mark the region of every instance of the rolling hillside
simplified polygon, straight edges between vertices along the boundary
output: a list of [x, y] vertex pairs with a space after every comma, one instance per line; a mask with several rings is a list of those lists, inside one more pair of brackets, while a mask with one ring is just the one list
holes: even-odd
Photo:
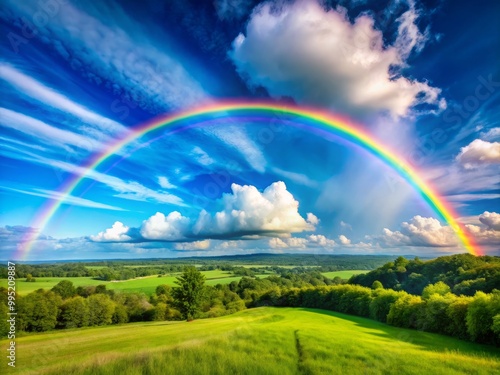
[[[253, 374], [458, 374], [492, 374], [500, 372], [500, 349], [474, 344], [439, 335], [392, 327], [366, 319], [321, 310], [292, 308], [274, 308], [264, 307], [245, 311], [225, 317], [184, 322], [168, 322], [140, 323], [63, 331], [31, 335], [17, 339], [17, 369], [6, 369], [6, 361], [2, 361], [0, 373], [35, 374]], [[5, 339], [1, 344], [2, 349], [8, 343]]]

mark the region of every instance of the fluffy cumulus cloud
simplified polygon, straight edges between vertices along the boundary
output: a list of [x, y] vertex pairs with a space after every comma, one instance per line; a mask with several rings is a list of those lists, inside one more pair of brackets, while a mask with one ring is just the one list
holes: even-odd
[[194, 234], [199, 235], [210, 235], [233, 236], [257, 234], [262, 235], [270, 235], [282, 233], [290, 233], [314, 230], [319, 219], [310, 213], [305, 220], [299, 213], [298, 208], [299, 204], [288, 190], [284, 182], [279, 181], [272, 184], [261, 193], [256, 187], [249, 185], [241, 186], [237, 184], [231, 184], [232, 193], [223, 195], [221, 201], [223, 209], [212, 215], [206, 211], [202, 211], [194, 227]]
[[484, 141], [480, 139], [476, 139], [466, 146], [462, 147], [456, 159], [465, 169], [472, 169], [483, 165], [492, 164], [500, 164], [500, 142], [492, 142]]
[[312, 234], [314, 235], [310, 235], [306, 238], [308, 238], [310, 244], [316, 244], [317, 246], [324, 247], [332, 247], [335, 245], [335, 241], [326, 237], [323, 235], [318, 235]]
[[178, 250], [186, 251], [207, 250], [210, 246], [210, 240], [202, 240], [198, 241], [190, 242], [179, 243], [175, 244], [175, 249]]
[[485, 211], [484, 213], [479, 216], [479, 221], [487, 227], [487, 228], [491, 230], [500, 231], [500, 214], [495, 212], [491, 212]]
[[408, 222], [403, 222], [400, 231], [392, 231], [385, 227], [383, 231], [383, 236], [379, 238], [386, 246], [418, 246], [441, 247], [453, 247], [457, 245], [458, 241], [455, 233], [451, 227], [442, 225], [436, 218], [428, 218], [417, 215]]
[[182, 216], [179, 212], [173, 211], [166, 216], [162, 213], [158, 212], [143, 222], [140, 233], [144, 239], [149, 240], [175, 241], [184, 239], [188, 229], [190, 221], [187, 217]]
[[467, 230], [474, 236], [477, 243], [485, 245], [491, 245], [500, 246], [500, 214], [495, 212], [490, 212], [486, 211], [477, 217], [477, 219], [481, 225], [470, 224], [466, 225]]
[[127, 234], [130, 228], [126, 226], [122, 223], [117, 220], [112, 226], [112, 227], [105, 230], [101, 232], [96, 235], [90, 237], [91, 240], [97, 242], [123, 242], [130, 241], [132, 238]]
[[292, 97], [300, 103], [319, 105], [357, 113], [361, 111], [386, 111], [396, 118], [406, 115], [413, 106], [424, 103], [433, 106], [435, 111], [446, 108], [446, 102], [440, 96], [441, 90], [426, 83], [406, 78], [397, 73], [396, 68], [405, 66], [407, 58], [412, 51], [420, 51], [427, 39], [426, 34], [421, 32], [417, 26], [418, 12], [411, 2], [408, 10], [397, 20], [398, 36], [392, 45], [385, 45], [382, 33], [374, 27], [374, 19], [363, 13], [351, 24], [342, 8], [327, 11], [314, 0], [300, 0], [284, 6], [277, 12], [268, 2], [255, 9], [247, 25], [246, 34], [240, 34], [234, 41], [230, 56], [241, 76], [252, 86], [263, 86], [273, 97]]
[[269, 239], [269, 246], [274, 249], [281, 249], [285, 248], [298, 249], [315, 248], [319, 247], [324, 248], [331, 248], [335, 245], [335, 241], [328, 238], [323, 235], [310, 235], [304, 238], [297, 237], [281, 238], [276, 237]]
[[351, 244], [351, 240], [344, 235], [340, 235], [339, 238], [339, 242], [343, 245], [349, 245]]
[[[382, 236], [371, 237], [385, 245], [393, 247], [404, 246], [448, 247], [456, 247], [459, 243], [458, 237], [451, 227], [441, 224], [437, 219], [415, 216], [408, 222], [403, 222], [399, 231], [395, 231], [385, 228]], [[500, 214], [487, 211], [477, 217], [473, 218], [472, 222], [477, 222], [477, 224], [471, 223], [465, 225], [466, 230], [472, 235], [477, 243], [483, 245], [500, 245]]]
[[[102, 242], [144, 242], [153, 241], [176, 242], [187, 242], [178, 250], [197, 249], [202, 249], [210, 243], [202, 241], [210, 238], [229, 239], [234, 238], [257, 239], [263, 236], [288, 236], [292, 233], [315, 230], [315, 226], [319, 223], [319, 219], [312, 213], [307, 213], [306, 218], [302, 217], [298, 211], [299, 203], [287, 189], [285, 184], [281, 181], [271, 184], [261, 193], [256, 187], [249, 185], [242, 186], [235, 184], [231, 185], [232, 192], [224, 195], [218, 202], [222, 210], [212, 213], [203, 210], [194, 221], [176, 211], [171, 212], [167, 215], [159, 212], [143, 221], [141, 228], [130, 228], [117, 221], [112, 227], [94, 236], [90, 236], [91, 241]], [[289, 244], [295, 247], [299, 246], [301, 239], [289, 239]]]
[[466, 225], [467, 230], [473, 235], [477, 243], [483, 245], [493, 245], [500, 246], [500, 230], [495, 230], [490, 228], [486, 228], [476, 225]]

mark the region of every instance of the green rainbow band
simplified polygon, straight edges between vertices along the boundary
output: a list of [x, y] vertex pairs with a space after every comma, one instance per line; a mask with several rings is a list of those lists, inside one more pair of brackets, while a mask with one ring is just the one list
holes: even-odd
[[[262, 102], [219, 102], [179, 113], [158, 118], [136, 127], [125, 137], [109, 145], [104, 152], [97, 154], [84, 165], [84, 172], [76, 174], [71, 178], [59, 189], [61, 198], [54, 200], [49, 200], [38, 212], [33, 223], [32, 227], [42, 231], [48, 223], [64, 201], [90, 172], [98, 167], [111, 156], [115, 154], [124, 146], [146, 134], [155, 130], [166, 127], [173, 127], [188, 120], [191, 124], [195, 124], [197, 118], [210, 115], [218, 115], [229, 116], [244, 112], [269, 115], [283, 114], [312, 122], [314, 127], [321, 128], [345, 138], [369, 151], [395, 170], [417, 190], [431, 207], [454, 231], [466, 250], [472, 254], [481, 255], [480, 249], [472, 237], [456, 219], [457, 215], [454, 210], [430, 185], [421, 178], [416, 169], [379, 142], [370, 134], [340, 117], [335, 117], [330, 113], [317, 109]], [[16, 256], [23, 259], [29, 254], [38, 235], [38, 232], [32, 232], [20, 243]]]

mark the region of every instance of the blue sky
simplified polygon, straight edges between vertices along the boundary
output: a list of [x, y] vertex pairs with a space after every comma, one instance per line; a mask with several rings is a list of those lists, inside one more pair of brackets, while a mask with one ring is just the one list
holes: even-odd
[[365, 151], [333, 136], [326, 137], [297, 126], [274, 127], [272, 140], [261, 130], [272, 125], [246, 121], [224, 120], [166, 135], [162, 129], [135, 141], [93, 172], [73, 191], [45, 228], [32, 228], [34, 220], [48, 201], [60, 198], [61, 186], [93, 156], [146, 120], [226, 99], [284, 101], [320, 108], [350, 118], [409, 162], [454, 206], [464, 224], [488, 254], [499, 254], [500, 242], [500, 49], [499, 2], [433, 1], [402, 0], [389, 2], [356, 0], [320, 2], [312, 0], [262, 2], [242, 0], [137, 2], [19, 1], [7, 0], [0, 13], [3, 34], [0, 44], [0, 259], [11, 258], [28, 233], [40, 233], [28, 259], [59, 259], [164, 257], [279, 252], [401, 254], [430, 255], [463, 252], [453, 232], [425, 203], [417, 192], [392, 170]]

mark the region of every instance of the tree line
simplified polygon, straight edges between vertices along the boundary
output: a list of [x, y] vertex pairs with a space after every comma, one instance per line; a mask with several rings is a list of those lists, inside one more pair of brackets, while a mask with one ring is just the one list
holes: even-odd
[[[168, 259], [111, 260], [87, 262], [28, 264], [18, 263], [16, 267], [16, 279], [23, 279], [30, 275], [35, 278], [42, 277], [93, 277], [105, 280], [121, 280], [158, 274], [181, 272], [186, 266], [195, 265], [200, 265], [200, 270], [214, 270], [218, 269], [228, 271], [239, 268], [243, 265], [260, 265], [251, 271], [257, 272], [261, 270], [277, 270], [284, 266], [306, 267], [315, 266], [322, 272], [356, 269], [372, 270], [393, 259], [389, 256], [363, 255], [333, 255], [291, 254], [250, 254], [243, 255], [212, 257], [199, 257]], [[0, 278], [7, 278], [7, 269], [5, 265], [0, 265]], [[246, 272], [240, 269], [240, 273]]]
[[442, 282], [431, 284], [425, 287], [421, 296], [410, 294], [404, 291], [398, 291], [383, 288], [381, 283], [376, 281], [372, 288], [349, 284], [286, 289], [276, 288], [267, 291], [254, 300], [250, 306], [277, 306], [300, 307], [324, 309], [369, 318], [398, 327], [409, 328], [452, 336], [461, 339], [482, 343], [500, 345], [500, 290], [495, 290], [489, 294], [479, 291], [473, 297], [467, 296], [457, 296], [451, 292], [449, 287]]
[[379, 280], [385, 288], [405, 291], [411, 294], [420, 295], [426, 286], [441, 281], [448, 285], [454, 294], [472, 296], [479, 291], [490, 293], [495, 289], [500, 289], [500, 257], [488, 256], [474, 256], [470, 254], [457, 254], [459, 255], [445, 256], [424, 262], [418, 258], [411, 260], [399, 256], [394, 262], [389, 262], [369, 273], [352, 276], [348, 283], [370, 287], [374, 281]]

